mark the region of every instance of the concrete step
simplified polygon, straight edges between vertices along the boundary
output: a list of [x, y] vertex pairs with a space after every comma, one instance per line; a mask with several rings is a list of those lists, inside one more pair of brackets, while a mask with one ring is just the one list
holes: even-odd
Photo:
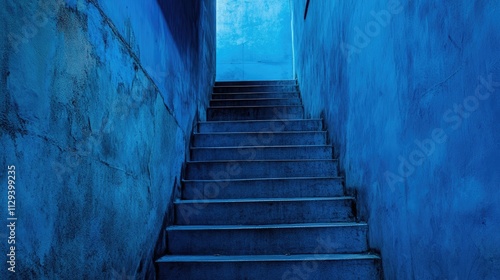
[[235, 121], [204, 122], [198, 122], [198, 131], [202, 133], [217, 132], [250, 132], [273, 131], [275, 132], [280, 131], [321, 131], [323, 127], [321, 119], [299, 119], [295, 120], [279, 120]]
[[294, 177], [333, 177], [337, 176], [338, 160], [254, 160], [252, 161], [216, 161], [190, 162], [186, 163], [185, 178], [189, 180], [206, 180], [229, 179], [273, 178]]
[[265, 92], [243, 93], [213, 93], [211, 97], [213, 101], [214, 100], [221, 100], [244, 99], [255, 99], [278, 98], [299, 98], [299, 92], [297, 91], [294, 91], [290, 92]]
[[234, 86], [215, 86], [213, 89], [213, 93], [229, 93], [252, 92], [284, 92], [297, 91], [299, 86], [295, 85], [245, 85], [243, 86], [239, 85]]
[[259, 80], [255, 81], [219, 81], [215, 82], [215, 86], [246, 86], [265, 85], [297, 85], [297, 81], [295, 80], [263, 80], [261, 81]]
[[207, 110], [207, 121], [220, 121], [243, 120], [263, 120], [286, 119], [299, 119], [304, 117], [304, 110], [302, 106], [256, 106], [252, 107], [242, 106], [236, 106], [232, 107], [209, 107]]
[[184, 180], [182, 186], [182, 199], [190, 200], [211, 199], [233, 199], [256, 198], [283, 198], [306, 197], [338, 197], [344, 195], [343, 178], [337, 177], [324, 177], [318, 178], [300, 177], [280, 178], [258, 179], [230, 179], [229, 173], [225, 176], [221, 176], [215, 180]]
[[301, 100], [298, 98], [266, 98], [264, 99], [222, 99], [224, 100], [219, 99], [210, 101], [210, 106], [218, 107], [225, 106], [274, 106], [297, 105], [301, 105]]
[[173, 226], [167, 227], [168, 247], [171, 254], [186, 255], [241, 255], [284, 254], [333, 253], [361, 253], [367, 251], [367, 225], [363, 223], [312, 223], [310, 224], [285, 224], [244, 226], [240, 225], [180, 226]]
[[333, 154], [331, 146], [319, 145], [314, 146], [312, 145], [302, 145], [298, 146], [267, 146], [245, 147], [195, 147], [191, 148], [191, 160], [196, 161], [221, 160], [269, 160], [273, 159], [277, 160], [284, 159], [332, 159]]
[[164, 256], [156, 262], [159, 269], [159, 279], [211, 280], [215, 279], [222, 280], [257, 280], [268, 279], [299, 280], [377, 280], [382, 279], [381, 266], [381, 260], [378, 256], [371, 254], [319, 254], [287, 255], [221, 256], [211, 255], [195, 256], [191, 255], [185, 256]]
[[338, 197], [336, 198], [306, 198], [244, 199], [188, 200], [180, 200], [175, 202], [176, 225], [260, 225], [292, 223], [290, 224], [307, 223], [355, 222], [355, 201], [353, 197]]
[[326, 145], [326, 132], [322, 131], [288, 132], [245, 132], [223, 133], [197, 133], [192, 136], [192, 147], [241, 147], [260, 146], [293, 145]]

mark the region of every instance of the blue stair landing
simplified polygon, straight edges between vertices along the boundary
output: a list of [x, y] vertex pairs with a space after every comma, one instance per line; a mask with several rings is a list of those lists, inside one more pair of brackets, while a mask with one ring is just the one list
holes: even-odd
[[305, 119], [297, 82], [291, 81], [264, 81], [218, 82], [214, 87], [210, 106], [207, 110], [207, 121], [198, 123], [191, 141], [190, 160], [186, 163], [180, 198], [174, 202], [175, 224], [166, 228], [168, 254], [157, 260], [158, 279], [246, 279], [289, 279], [382, 279], [381, 258], [370, 252], [367, 237], [368, 225], [356, 219], [356, 200], [344, 192], [343, 179], [338, 174], [338, 162], [333, 156], [332, 147], [328, 143], [321, 119]]

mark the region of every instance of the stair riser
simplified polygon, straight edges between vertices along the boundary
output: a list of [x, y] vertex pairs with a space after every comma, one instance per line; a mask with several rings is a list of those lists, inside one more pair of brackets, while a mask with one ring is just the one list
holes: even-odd
[[295, 201], [291, 202], [282, 201], [272, 202], [244, 202], [222, 203], [207, 203], [202, 201], [195, 203], [179, 203], [175, 205], [176, 220], [176, 224], [181, 225], [254, 225], [298, 223], [318, 223], [341, 222], [350, 222], [354, 221], [353, 208], [354, 210], [354, 201], [350, 199], [342, 200]]
[[318, 255], [318, 260], [304, 261], [257, 262], [207, 262], [185, 263], [159, 263], [159, 279], [211, 280], [215, 279], [224, 280], [255, 280], [270, 279], [293, 280], [329, 280], [333, 279], [352, 280], [365, 280], [370, 279], [375, 280], [382, 279], [381, 272], [381, 264], [379, 260], [358, 260], [336, 261], [323, 261]]
[[210, 106], [274, 106], [297, 105], [301, 105], [300, 99], [295, 98], [288, 99], [258, 99], [236, 100], [210, 100]]
[[199, 149], [191, 149], [191, 160], [196, 161], [225, 160], [247, 160], [251, 159], [256, 160], [269, 159], [267, 160], [290, 159], [332, 159], [332, 148], [329, 146], [320, 146], [316, 147], [304, 146], [299, 146], [297, 147], [246, 147], [217, 149], [213, 148]]
[[320, 120], [309, 120], [305, 121], [289, 120], [279, 120], [277, 121], [260, 121], [228, 122], [204, 123], [198, 123], [199, 132], [203, 133], [216, 132], [249, 132], [272, 131], [276, 132], [285, 131], [318, 131], [322, 130], [322, 124]]
[[[193, 147], [237, 147], [260, 146], [291, 145], [326, 145], [326, 133], [322, 132], [289, 133], [281, 133], [263, 132], [261, 133], [249, 133], [227, 134], [198, 134], [194, 135], [192, 143]], [[245, 153], [245, 151], [241, 151], [241, 153]]]
[[359, 253], [367, 251], [366, 226], [347, 226], [341, 227], [299, 228], [244, 229], [226, 230], [171, 230], [167, 229], [168, 239], [168, 248], [172, 254], [183, 255], [255, 255], [274, 254], [278, 255], [287, 254], [305, 254], [313, 252], [320, 253]]
[[333, 177], [337, 176], [337, 161], [332, 160], [330, 161], [259, 161], [254, 162], [250, 161], [218, 162], [192, 162], [187, 164], [186, 171], [186, 179], [191, 180], [214, 180], [261, 178], [307, 177]]
[[340, 179], [291, 179], [289, 180], [278, 180], [238, 181], [230, 183], [226, 181], [210, 182], [189, 181], [183, 183], [182, 199], [226, 199], [249, 198], [282, 198], [305, 197], [338, 197], [344, 195], [343, 185]]
[[214, 87], [213, 92], [216, 93], [229, 93], [250, 92], [289, 92], [296, 91], [298, 90], [298, 86], [294, 85], [285, 85], [275, 86], [265, 85], [262, 85], [258, 86], [236, 86], [218, 87]]
[[207, 121], [221, 121], [244, 120], [263, 120], [286, 119], [299, 119], [303, 118], [304, 111], [302, 106], [286, 106], [282, 107], [234, 107], [212, 108], [207, 108]]
[[260, 85], [275, 86], [279, 85], [292, 86], [296, 86], [297, 82], [294, 80], [277, 80], [275, 81], [223, 81], [217, 82], [216, 81], [215, 86], [256, 86]]
[[223, 100], [246, 99], [258, 99], [281, 98], [299, 98], [299, 94], [296, 90], [291, 92], [269, 92], [247, 93], [213, 93], [211, 98], [213, 99], [211, 100]]

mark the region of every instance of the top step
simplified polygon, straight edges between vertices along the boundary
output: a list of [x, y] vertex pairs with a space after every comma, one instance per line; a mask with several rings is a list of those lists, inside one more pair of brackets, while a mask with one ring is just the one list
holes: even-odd
[[219, 81], [215, 82], [215, 86], [244, 86], [263, 85], [296, 85], [298, 81], [294, 80], [267, 80], [265, 81]]
[[298, 86], [294, 84], [289, 85], [248, 85], [240, 86], [242, 85], [236, 86], [213, 86], [213, 93], [230, 93], [253, 92], [293, 92], [298, 91]]

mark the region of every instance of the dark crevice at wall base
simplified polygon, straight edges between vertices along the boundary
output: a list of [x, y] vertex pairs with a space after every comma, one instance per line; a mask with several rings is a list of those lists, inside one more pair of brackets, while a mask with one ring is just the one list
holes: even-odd
[[[172, 188], [172, 192], [170, 196], [167, 210], [165, 213], [165, 218], [162, 225], [158, 239], [155, 246], [155, 251], [153, 261], [154, 262], [158, 259], [164, 255], [168, 253], [168, 236], [166, 230], [167, 227], [175, 224], [176, 219], [177, 219], [174, 207], [174, 202], [182, 197], [182, 181], [184, 177], [185, 179], [186, 162], [190, 161], [191, 156], [190, 153], [190, 147], [194, 133], [197, 129], [197, 125], [200, 120], [198, 110], [193, 120], [193, 124], [190, 126], [192, 129], [189, 140], [185, 144], [185, 151], [184, 161], [182, 164], [179, 178], [176, 177]], [[158, 273], [158, 268], [155, 263], [155, 269]]]
[[[172, 187], [172, 191], [167, 208], [165, 212], [163, 223], [162, 223], [154, 249], [153, 258], [149, 260], [151, 265], [147, 272], [152, 276], [145, 279], [154, 279], [158, 275], [159, 269], [156, 263], [156, 261], [164, 255], [168, 253], [168, 238], [166, 228], [170, 225], [174, 225], [176, 217], [175, 216], [174, 205], [173, 203], [175, 199], [176, 194], [179, 190], [182, 182], [176, 178], [174, 183]], [[154, 270], [154, 275], [151, 275], [153, 270]]]

